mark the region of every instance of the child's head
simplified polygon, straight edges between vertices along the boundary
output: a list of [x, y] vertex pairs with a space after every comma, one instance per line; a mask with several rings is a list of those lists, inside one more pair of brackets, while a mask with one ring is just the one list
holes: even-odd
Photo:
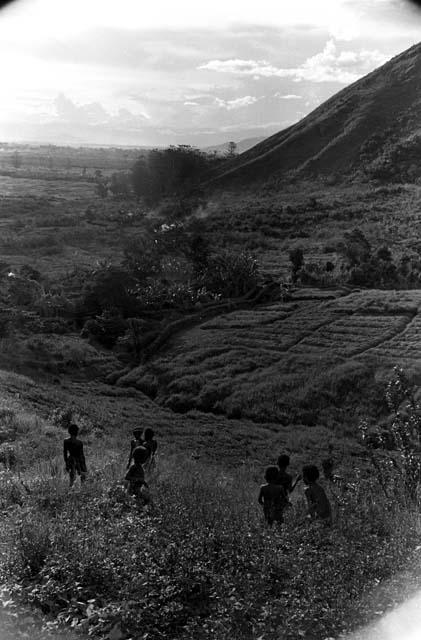
[[324, 476], [327, 478], [331, 477], [333, 472], [334, 465], [332, 459], [329, 458], [322, 461], [322, 467]]
[[305, 465], [302, 470], [302, 474], [303, 480], [306, 485], [308, 485], [317, 481], [319, 477], [319, 471], [316, 465]]
[[281, 454], [278, 458], [277, 464], [278, 464], [279, 469], [286, 469], [289, 465], [290, 463], [290, 459], [288, 455], [286, 454]]
[[153, 439], [154, 435], [154, 433], [153, 429], [149, 428], [146, 428], [144, 432], [144, 439], [145, 441], [149, 441]]
[[275, 466], [270, 466], [266, 469], [265, 474], [265, 478], [266, 482], [270, 484], [272, 483], [276, 483], [278, 479], [278, 474], [279, 472], [277, 467]]
[[134, 449], [133, 454], [133, 459], [136, 465], [137, 464], [143, 464], [147, 461], [148, 457], [148, 451], [145, 447], [139, 446]]
[[136, 440], [139, 440], [141, 437], [142, 433], [142, 429], [138, 428], [137, 428], [133, 430], [133, 435]]
[[77, 436], [79, 431], [79, 427], [75, 424], [74, 423], [70, 424], [68, 428], [68, 432], [70, 435], [71, 436]]

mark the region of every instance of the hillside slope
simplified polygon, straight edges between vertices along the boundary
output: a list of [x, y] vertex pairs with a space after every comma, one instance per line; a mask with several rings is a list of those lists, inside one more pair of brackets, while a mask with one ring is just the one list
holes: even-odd
[[[243, 183], [252, 180], [280, 177], [293, 173], [308, 175], [350, 174], [362, 169], [373, 173], [397, 160], [404, 160], [409, 166], [416, 155], [417, 137], [421, 127], [421, 44], [417, 44], [335, 95], [298, 123], [270, 137], [233, 160], [212, 182], [218, 184]], [[401, 154], [406, 148], [407, 154]]]

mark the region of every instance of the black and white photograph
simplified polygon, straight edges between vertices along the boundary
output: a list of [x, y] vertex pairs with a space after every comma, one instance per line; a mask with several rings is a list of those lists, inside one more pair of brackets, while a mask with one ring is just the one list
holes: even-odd
[[421, 2], [406, 0], [118, 0], [9, 0], [0, 6], [0, 640], [421, 640]]

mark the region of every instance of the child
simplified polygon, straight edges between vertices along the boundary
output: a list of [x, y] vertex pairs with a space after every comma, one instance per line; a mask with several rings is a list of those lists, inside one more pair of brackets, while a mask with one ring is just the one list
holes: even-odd
[[133, 455], [134, 450], [138, 447], [144, 445], [142, 438], [142, 430], [143, 429], [137, 428], [133, 430], [133, 439], [131, 440], [130, 447], [130, 451], [128, 463], [126, 468], [129, 469], [130, 466], [132, 461]]
[[312, 519], [318, 520], [328, 525], [332, 524], [332, 513], [330, 503], [323, 488], [319, 485], [317, 481], [319, 478], [319, 471], [316, 465], [307, 465], [303, 467], [302, 476], [306, 486], [305, 493], [308, 505], [309, 515]]
[[146, 497], [146, 493], [145, 488], [148, 489], [145, 479], [143, 464], [148, 460], [148, 452], [146, 448], [142, 446], [139, 446], [134, 449], [132, 456], [133, 462], [125, 477], [125, 485], [128, 493], [134, 496], [138, 499], [144, 499], [145, 503], [149, 501]]
[[70, 437], [64, 440], [63, 452], [66, 470], [69, 474], [70, 486], [73, 485], [76, 477], [76, 473], [79, 475], [82, 483], [85, 481], [87, 472], [83, 448], [83, 444], [77, 437], [79, 430], [78, 426], [75, 424], [70, 424], [68, 431]]
[[154, 431], [150, 428], [146, 428], [143, 434], [143, 445], [148, 451], [148, 461], [150, 466], [153, 466], [155, 458], [154, 457], [156, 453], [157, 449], [157, 442], [154, 438]]
[[301, 475], [298, 475], [294, 482], [291, 475], [287, 472], [287, 468], [290, 464], [290, 460], [289, 456], [285, 454], [281, 454], [278, 458], [277, 464], [279, 469], [278, 472], [278, 482], [285, 490], [287, 494], [292, 493], [301, 477]]
[[275, 522], [280, 525], [283, 521], [283, 512], [288, 502], [287, 494], [283, 486], [278, 483], [278, 468], [274, 466], [266, 468], [265, 479], [267, 483], [261, 486], [258, 498], [259, 504], [263, 505], [264, 518], [270, 527]]

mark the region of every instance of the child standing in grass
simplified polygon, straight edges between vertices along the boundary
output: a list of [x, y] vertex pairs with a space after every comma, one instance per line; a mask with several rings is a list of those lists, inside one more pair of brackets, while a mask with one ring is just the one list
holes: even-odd
[[140, 446], [143, 446], [142, 433], [142, 429], [138, 428], [137, 428], [133, 430], [133, 437], [130, 444], [130, 451], [128, 463], [126, 468], [129, 469], [133, 458], [133, 453], [136, 448]]
[[132, 453], [133, 463], [130, 467], [125, 477], [125, 485], [128, 493], [138, 499], [142, 499], [146, 502], [149, 502], [149, 496], [148, 487], [145, 481], [145, 477], [143, 465], [148, 459], [149, 455], [147, 449], [142, 446], [137, 446]]
[[305, 494], [308, 506], [309, 515], [312, 519], [320, 521], [327, 525], [332, 524], [332, 512], [330, 503], [324, 490], [318, 483], [319, 473], [317, 466], [313, 465], [307, 465], [303, 467], [302, 475], [305, 486], [306, 484]]
[[77, 474], [79, 475], [82, 483], [85, 481], [87, 472], [86, 464], [84, 454], [82, 441], [77, 438], [79, 430], [78, 426], [75, 424], [70, 424], [68, 429], [69, 437], [64, 440], [63, 452], [66, 470], [69, 474], [70, 486], [73, 486]]
[[283, 521], [283, 512], [286, 507], [288, 502], [287, 493], [283, 486], [278, 483], [278, 468], [274, 466], [266, 468], [265, 476], [266, 484], [262, 485], [259, 492], [258, 501], [263, 507], [265, 519], [269, 526], [272, 526], [274, 522], [280, 525]]
[[278, 458], [277, 465], [278, 463], [278, 482], [286, 491], [287, 495], [291, 493], [295, 488], [299, 480], [301, 480], [301, 475], [298, 475], [294, 482], [291, 475], [286, 471], [290, 463], [290, 457], [286, 454], [281, 454]]

